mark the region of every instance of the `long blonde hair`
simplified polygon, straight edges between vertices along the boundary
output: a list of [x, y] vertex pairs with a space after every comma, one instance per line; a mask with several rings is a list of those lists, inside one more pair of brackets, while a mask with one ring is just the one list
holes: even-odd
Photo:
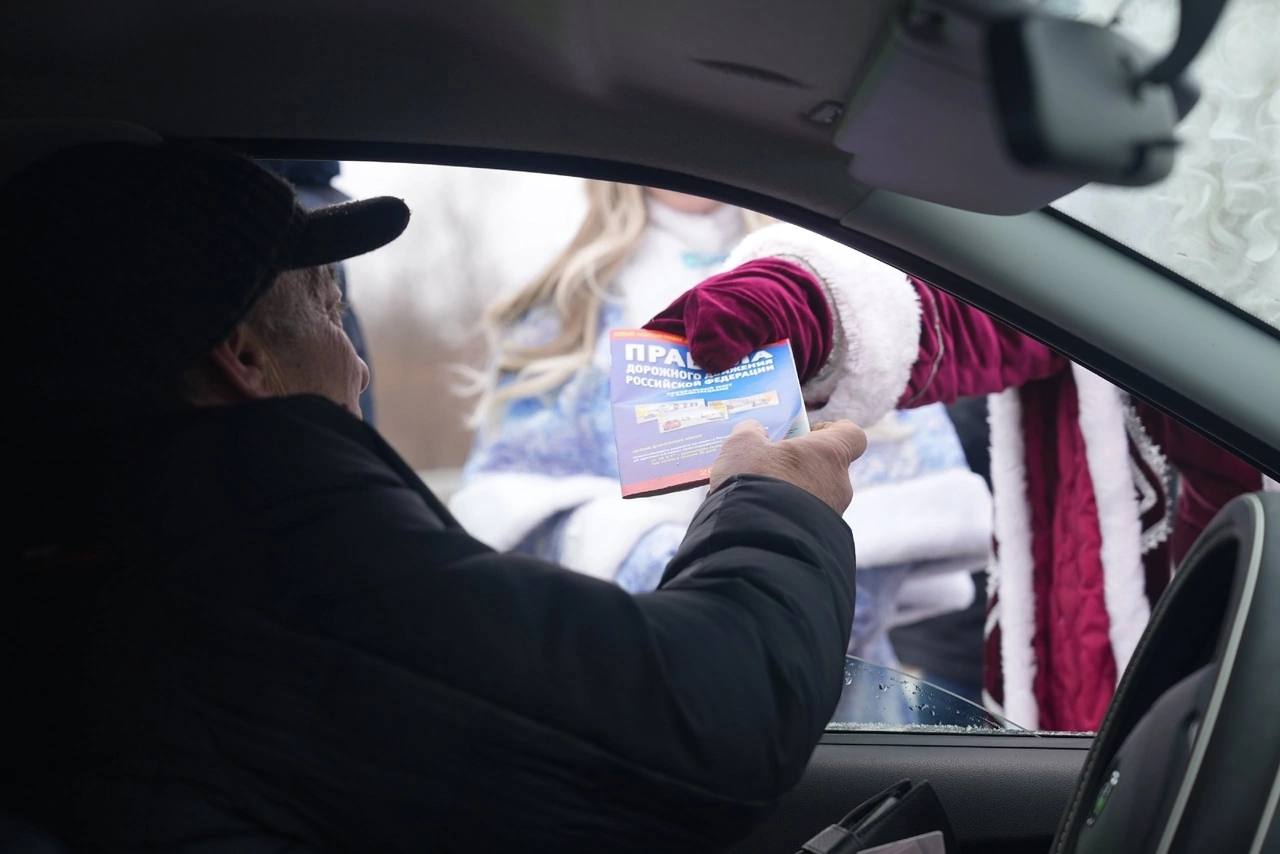
[[[598, 342], [601, 305], [615, 276], [635, 251], [649, 222], [643, 187], [633, 185], [587, 180], [587, 213], [575, 236], [549, 266], [521, 290], [492, 304], [485, 312], [482, 322], [492, 357], [489, 370], [472, 388], [481, 395], [475, 418], [480, 423], [494, 421], [512, 401], [544, 394], [561, 386], [592, 359]], [[548, 342], [528, 347], [508, 339], [507, 333], [533, 309], [546, 306], [554, 310], [558, 333]], [[752, 212], [743, 211], [748, 229], [761, 226], [769, 220]], [[515, 377], [499, 386], [499, 377], [512, 373]]]

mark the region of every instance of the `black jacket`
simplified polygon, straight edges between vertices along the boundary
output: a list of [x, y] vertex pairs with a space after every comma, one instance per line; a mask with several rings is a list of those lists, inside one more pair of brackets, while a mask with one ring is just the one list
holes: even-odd
[[12, 698], [6, 732], [24, 736], [6, 752], [7, 799], [72, 839], [111, 850], [247, 851], [318, 850], [381, 851], [701, 850], [741, 835], [797, 780], [838, 698], [853, 603], [853, 545], [840, 517], [807, 493], [780, 481], [743, 476], [706, 500], [657, 592], [634, 597], [612, 585], [525, 557], [496, 553], [467, 535], [376, 432], [319, 398], [292, 398], [199, 412], [135, 442], [140, 451], [119, 457], [99, 510], [101, 548], [28, 560], [1, 600]]

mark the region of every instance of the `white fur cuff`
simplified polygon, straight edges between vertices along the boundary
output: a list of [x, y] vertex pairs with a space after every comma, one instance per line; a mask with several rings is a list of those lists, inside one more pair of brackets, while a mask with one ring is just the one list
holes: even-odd
[[591, 475], [563, 477], [519, 472], [497, 472], [477, 475], [456, 492], [449, 503], [449, 510], [470, 534], [500, 552], [512, 549], [541, 524], [561, 512], [570, 512], [565, 522], [557, 561], [570, 569], [610, 581], [641, 538], [658, 525], [670, 522], [687, 528], [708, 490], [703, 488], [647, 498], [641, 501], [621, 499], [617, 479]]
[[757, 258], [776, 257], [806, 266], [822, 284], [834, 310], [835, 322], [832, 361], [804, 386], [805, 401], [818, 407], [809, 413], [814, 420], [850, 419], [865, 426], [875, 422], [894, 408], [905, 389], [918, 356], [920, 327], [920, 308], [914, 288], [902, 271], [833, 241], [788, 224], [775, 224], [749, 235], [735, 249], [726, 263], [726, 269]]

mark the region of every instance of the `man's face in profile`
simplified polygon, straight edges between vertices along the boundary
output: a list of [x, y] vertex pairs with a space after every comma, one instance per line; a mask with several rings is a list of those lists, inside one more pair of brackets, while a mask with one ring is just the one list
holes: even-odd
[[314, 394], [324, 397], [345, 408], [358, 417], [362, 417], [359, 401], [360, 394], [368, 385], [371, 376], [368, 366], [358, 355], [343, 327], [342, 316], [345, 310], [335, 276], [329, 268], [319, 271], [319, 282], [315, 287], [305, 287], [305, 305], [293, 334], [278, 337], [271, 350], [284, 394]]

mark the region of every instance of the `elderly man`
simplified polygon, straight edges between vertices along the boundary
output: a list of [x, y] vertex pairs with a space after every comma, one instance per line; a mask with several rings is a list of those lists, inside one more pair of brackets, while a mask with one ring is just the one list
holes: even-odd
[[0, 591], [7, 682], [3, 806], [94, 850], [270, 851], [285, 850], [693, 850], [741, 836], [799, 776], [838, 698], [853, 601], [853, 541], [839, 514], [851, 498], [846, 468], [866, 444], [859, 428], [845, 422], [775, 446], [750, 428], [731, 437], [713, 473], [712, 489], [656, 593], [633, 597], [614, 586], [531, 559], [495, 553], [466, 534], [388, 445], [357, 416], [368, 373], [342, 329], [338, 289], [326, 265], [389, 243], [409, 217], [401, 201], [383, 197], [305, 213], [286, 184], [246, 159], [210, 146], [171, 143], [82, 145], [26, 168], [0, 191], [18, 357], [17, 396], [31, 408], [17, 448], [20, 560]]

